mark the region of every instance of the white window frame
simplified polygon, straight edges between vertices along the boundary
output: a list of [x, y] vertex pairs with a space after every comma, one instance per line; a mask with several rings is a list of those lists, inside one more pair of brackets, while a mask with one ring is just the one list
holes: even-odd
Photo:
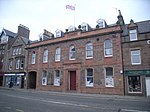
[[16, 48], [14, 48], [13, 51], [13, 55], [17, 54], [16, 53]]
[[[140, 65], [141, 63], [141, 55], [140, 50], [131, 50], [131, 64], [134, 65]], [[134, 60], [133, 56], [139, 56], [137, 57], [139, 62], [134, 62]], [[137, 54], [134, 52], [139, 52]], [[137, 59], [136, 58], [136, 60], [137, 60]]]
[[32, 53], [31, 64], [35, 64], [36, 56], [36, 54], [34, 50]]
[[20, 59], [20, 69], [24, 69], [24, 60], [22, 59]]
[[[75, 46], [73, 44], [71, 47], [70, 45], [69, 54], [69, 60], [75, 60], [75, 54], [76, 50], [75, 52]], [[74, 48], [74, 52], [73, 50]]]
[[20, 59], [17, 59], [16, 62], [16, 69], [19, 69], [20, 65]]
[[62, 50], [58, 47], [59, 48], [56, 48], [55, 55], [55, 59], [56, 63], [58, 61], [60, 61], [61, 51]]
[[136, 41], [137, 39], [137, 31], [138, 30], [134, 29], [129, 31], [130, 41]]
[[12, 64], [13, 66], [12, 60], [9, 60], [9, 70], [12, 70]]
[[[60, 76], [61, 74], [60, 74], [60, 70], [55, 70], [55, 73], [54, 73], [54, 86], [60, 86]], [[58, 71], [58, 74], [57, 74]], [[58, 76], [57, 76], [58, 75]]]
[[[93, 68], [87, 68], [86, 70], [86, 87], [93, 87], [94, 85], [94, 75], [93, 77], [94, 73], [94, 72]], [[87, 70], [90, 69], [92, 70], [92, 76], [88, 76], [88, 71]], [[88, 78], [92, 78], [93, 83], [89, 82], [88, 79]]]
[[142, 93], [142, 79], [141, 78], [138, 74], [138, 77], [140, 77], [140, 82], [141, 86], [140, 84], [141, 88], [141, 91], [137, 92], [135, 92], [131, 91], [133, 92], [129, 91], [130, 86], [129, 83], [129, 77], [130, 77], [132, 76], [128, 76], [127, 79], [128, 89], [128, 93]]
[[48, 49], [45, 49], [43, 55], [43, 63], [47, 63], [48, 61]]
[[[93, 44], [90, 42], [89, 41], [86, 45], [86, 59], [90, 59], [93, 58]], [[92, 55], [89, 55], [89, 51], [90, 53]], [[89, 48], [90, 48], [90, 49], [89, 50]]]
[[19, 48], [16, 48], [16, 55], [20, 54], [19, 53]]
[[43, 70], [45, 71], [42, 71], [42, 85], [45, 85], [43, 86], [47, 85], [47, 71]]
[[[104, 41], [104, 57], [112, 57], [113, 55], [113, 47], [112, 40], [108, 39]], [[109, 46], [107, 48], [106, 44], [108, 44], [107, 41], [108, 43], [109, 41]], [[108, 51], [112, 53], [108, 54], [107, 53]]]
[[18, 53], [19, 54], [21, 54], [22, 50], [22, 48], [20, 46]]
[[[114, 87], [114, 68], [112, 67], [105, 67], [105, 87]], [[109, 75], [107, 75], [107, 70], [106, 69], [108, 68], [112, 68], [112, 75], [107, 76]]]

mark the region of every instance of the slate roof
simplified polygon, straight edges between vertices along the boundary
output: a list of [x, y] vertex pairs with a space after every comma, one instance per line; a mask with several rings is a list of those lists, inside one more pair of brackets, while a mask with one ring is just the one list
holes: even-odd
[[7, 36], [14, 37], [16, 36], [16, 33], [10, 31], [6, 29], [3, 29], [5, 32]]
[[[138, 30], [138, 33], [143, 33], [150, 32], [150, 20], [145, 20], [147, 21], [136, 22]], [[123, 26], [123, 31], [122, 36], [124, 36], [128, 35], [128, 28], [127, 28], [129, 24], [125, 24], [127, 25]]]

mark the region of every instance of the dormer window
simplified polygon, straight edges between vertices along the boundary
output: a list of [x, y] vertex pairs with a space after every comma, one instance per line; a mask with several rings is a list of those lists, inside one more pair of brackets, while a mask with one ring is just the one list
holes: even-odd
[[98, 25], [97, 23], [98, 28], [105, 28], [106, 26], [105, 20], [104, 19], [101, 19], [97, 20]]
[[75, 31], [77, 29], [73, 26], [70, 26], [68, 29], [69, 32]]
[[88, 31], [89, 29], [89, 25], [86, 23], [82, 23], [81, 26], [81, 30], [84, 31]]
[[58, 37], [62, 37], [62, 32], [63, 31], [59, 30], [54, 31], [56, 32], [56, 39]]
[[134, 29], [129, 31], [130, 41], [134, 41], [137, 40], [137, 31], [138, 30]]

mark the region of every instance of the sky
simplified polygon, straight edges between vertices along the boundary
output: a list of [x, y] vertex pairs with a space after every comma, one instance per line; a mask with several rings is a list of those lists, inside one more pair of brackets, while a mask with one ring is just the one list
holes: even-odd
[[[116, 23], [118, 14], [117, 10], [121, 10], [125, 23], [128, 24], [132, 18], [135, 22], [150, 20], [150, 0], [0, 0], [0, 32], [1, 32], [3, 28], [7, 29], [17, 34], [17, 30], [20, 23], [21, 24], [29, 28], [30, 30], [30, 39], [33, 40], [38, 40], [39, 38], [39, 34], [43, 33], [43, 29], [45, 29], [51, 32], [55, 35], [55, 31], [58, 29], [64, 31], [65, 33], [65, 29], [72, 25], [78, 28], [78, 25], [80, 25], [84, 22], [88, 23], [92, 28], [95, 28], [97, 23], [95, 22], [100, 18], [105, 20], [108, 25]], [[70, 5], [75, 6], [75, 12], [74, 10], [66, 9], [66, 5]]]

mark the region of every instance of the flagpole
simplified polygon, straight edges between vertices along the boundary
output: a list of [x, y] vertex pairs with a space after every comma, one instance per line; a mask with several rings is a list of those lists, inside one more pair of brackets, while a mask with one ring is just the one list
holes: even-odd
[[[74, 27], [75, 27], [75, 10], [74, 10]], [[76, 4], [74, 4], [74, 8], [76, 6]], [[75, 9], [77, 9], [75, 8]]]

